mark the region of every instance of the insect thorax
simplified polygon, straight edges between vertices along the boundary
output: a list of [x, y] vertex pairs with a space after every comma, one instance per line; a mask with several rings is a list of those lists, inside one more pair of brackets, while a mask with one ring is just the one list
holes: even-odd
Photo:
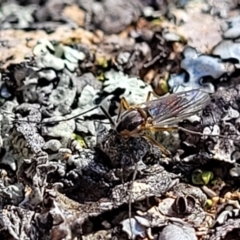
[[119, 134], [123, 134], [128, 132], [130, 134], [131, 132], [131, 136], [135, 134], [133, 133], [139, 134], [140, 128], [145, 121], [143, 117], [141, 115], [138, 110], [129, 110], [131, 111], [126, 111], [120, 115], [120, 117], [117, 123], [116, 130]]

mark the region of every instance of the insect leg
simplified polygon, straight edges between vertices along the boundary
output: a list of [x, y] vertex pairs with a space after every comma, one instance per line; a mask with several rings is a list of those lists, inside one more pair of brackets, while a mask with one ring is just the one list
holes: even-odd
[[171, 152], [169, 151], [163, 146], [158, 142], [153, 139], [153, 138], [146, 134], [142, 136], [144, 137], [144, 138], [148, 140], [153, 144], [160, 148], [161, 151], [167, 156], [171, 156]]
[[117, 122], [118, 122], [120, 115], [124, 107], [125, 110], [129, 110], [130, 108], [130, 106], [126, 99], [123, 97], [122, 96], [120, 104], [119, 109], [117, 120]]
[[146, 128], [148, 129], [152, 132], [159, 131], [172, 131], [179, 130], [179, 127], [159, 127], [151, 126]]
[[187, 129], [182, 127], [178, 127], [178, 129], [183, 131], [189, 133], [201, 136], [204, 136], [217, 137], [225, 139], [228, 139], [236, 141], [236, 139], [234, 139], [228, 136], [215, 134], [206, 134], [202, 133]]
[[152, 95], [156, 97], [157, 98], [159, 98], [159, 96], [152, 91], [149, 91], [146, 99], [146, 102], [150, 101], [150, 99]]
[[164, 97], [168, 95], [169, 95], [169, 93], [164, 95], [165, 96], [158, 96], [155, 92], [151, 91], [149, 91], [146, 99], [146, 102], [150, 101], [152, 95], [153, 96], [154, 96], [158, 99], [162, 97]]
[[179, 127], [157, 127], [151, 126], [146, 128], [148, 129], [152, 132], [157, 131], [169, 131], [180, 130], [184, 132], [190, 133], [195, 135], [204, 136], [217, 137], [221, 138], [226, 139], [237, 141], [237, 139], [232, 138], [228, 136], [217, 134], [206, 134], [199, 132], [187, 129], [183, 127], [177, 126]]

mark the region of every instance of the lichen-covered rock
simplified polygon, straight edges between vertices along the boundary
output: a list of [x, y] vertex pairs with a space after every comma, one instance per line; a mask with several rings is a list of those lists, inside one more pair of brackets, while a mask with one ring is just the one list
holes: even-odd
[[167, 81], [174, 92], [178, 92], [201, 88], [210, 93], [214, 93], [214, 85], [210, 82], [203, 82], [203, 77], [210, 77], [213, 79], [218, 79], [225, 74], [231, 74], [233, 70], [229, 69], [225, 63], [221, 59], [212, 57], [212, 56], [201, 54], [196, 51], [196, 49], [188, 47], [183, 51], [184, 57], [181, 63], [181, 68], [187, 72], [187, 75], [183, 73], [184, 74], [178, 75], [174, 75]]
[[183, 240], [197, 240], [196, 234], [193, 228], [186, 226], [180, 226], [172, 224], [170, 225], [165, 227], [161, 233], [159, 238], [157, 239], [160, 240], [165, 240], [169, 239], [176, 240], [174, 239]]
[[[239, 142], [240, 97], [239, 89], [239, 17], [234, 17], [226, 20], [222, 17], [239, 15], [236, 1], [166, 1], [144, 0], [123, 2], [106, 0], [102, 1], [61, 0], [39, 1], [28, 0], [2, 3], [0, 14], [1, 37], [0, 43], [0, 236], [4, 239], [128, 239], [217, 239], [238, 239], [240, 208], [239, 178], [240, 172], [239, 161], [240, 155]], [[116, 124], [123, 119], [118, 119], [120, 101], [123, 96], [130, 105], [130, 111], [137, 108], [147, 133], [150, 127], [173, 127], [174, 131], [160, 131], [151, 135], [155, 140], [164, 145], [171, 154], [166, 158], [157, 145], [137, 134], [133, 137], [124, 138], [116, 130]], [[157, 99], [161, 116], [159, 124], [151, 120], [149, 113], [141, 110], [139, 104], [144, 103], [150, 91], [162, 95], [190, 89], [201, 89], [211, 94], [203, 93], [209, 101], [206, 107], [191, 96], [172, 108], [168, 102]], [[185, 119], [189, 114], [183, 116], [181, 110], [194, 110], [198, 114]], [[226, 22], [220, 36], [219, 26], [222, 21]], [[170, 119], [165, 107], [173, 114]], [[170, 125], [181, 120], [180, 124]], [[132, 119], [126, 124], [131, 125]]]

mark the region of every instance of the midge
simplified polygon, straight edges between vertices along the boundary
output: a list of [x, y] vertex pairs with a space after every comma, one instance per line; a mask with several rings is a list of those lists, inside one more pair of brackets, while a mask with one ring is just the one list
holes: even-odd
[[[194, 134], [202, 134], [195, 132], [189, 131], [185, 129], [177, 127], [176, 124], [185, 119], [195, 114], [201, 110], [210, 102], [210, 98], [209, 94], [199, 89], [197, 90], [193, 90], [177, 93], [170, 94], [153, 100], [150, 100], [152, 94], [155, 94], [150, 91], [147, 97], [146, 102], [130, 106], [124, 96], [121, 100], [116, 124], [103, 107], [100, 105], [72, 117], [57, 121], [51, 122], [52, 124], [70, 120], [89, 112], [98, 107], [100, 107], [104, 114], [108, 117], [116, 132], [118, 134], [124, 138], [127, 139], [131, 137], [137, 137], [142, 136], [146, 138], [161, 149], [165, 155], [170, 155], [170, 152], [148, 135], [147, 136], [147, 131], [167, 131], [179, 129], [185, 130]], [[20, 120], [16, 120], [13, 122], [28, 122], [33, 123], [32, 121]], [[43, 122], [40, 124], [49, 124], [50, 122]]]
[[[150, 100], [152, 92], [149, 92], [147, 97], [146, 102], [135, 105], [129, 106], [129, 105], [125, 98], [121, 99], [120, 107], [116, 125], [115, 128], [116, 132], [125, 138], [133, 137], [142, 136], [146, 138], [156, 145], [162, 150], [164, 154], [170, 155], [170, 152], [157, 142], [148, 135], [147, 136], [147, 131], [169, 131], [179, 129], [181, 129], [175, 125], [185, 119], [197, 113], [201, 110], [210, 102], [210, 98], [209, 94], [199, 89], [197, 90], [193, 90], [177, 93], [170, 94], [166, 96], [160, 97], [154, 100]], [[123, 108], [126, 110], [122, 113]]]

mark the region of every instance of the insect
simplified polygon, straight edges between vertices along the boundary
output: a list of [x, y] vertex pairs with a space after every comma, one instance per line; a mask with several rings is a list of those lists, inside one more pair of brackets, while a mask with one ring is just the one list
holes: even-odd
[[[125, 139], [129, 139], [131, 137], [137, 137], [142, 136], [160, 148], [165, 155], [170, 155], [170, 152], [147, 134], [148, 130], [152, 132], [157, 131], [169, 131], [179, 129], [176, 124], [190, 116], [194, 115], [205, 107], [210, 102], [210, 98], [209, 94], [200, 89], [192, 90], [183, 92], [170, 94], [150, 101], [151, 95], [155, 94], [150, 91], [145, 102], [135, 105], [130, 105], [124, 97], [121, 100], [118, 115], [116, 122], [115, 123], [106, 110], [102, 106], [96, 106], [93, 108], [74, 116], [57, 121], [47, 122], [40, 124], [53, 124], [74, 119], [91, 111], [98, 107], [100, 107], [103, 112], [107, 116], [116, 132], [118, 134]], [[13, 122], [25, 122], [27, 120], [16, 120]], [[38, 123], [40, 122], [27, 121], [31, 123]]]
[[[210, 102], [210, 98], [209, 94], [203, 91], [198, 89], [199, 90], [193, 90], [177, 93], [175, 93], [152, 100], [150, 99], [152, 92], [149, 92], [147, 97], [146, 102], [136, 105], [130, 106], [129, 105], [125, 98], [121, 99], [120, 107], [116, 125], [115, 128], [116, 132], [125, 138], [133, 137], [142, 136], [146, 138], [159, 147], [165, 154], [170, 155], [169, 151], [164, 148], [161, 144], [157, 142], [148, 135], [147, 136], [147, 131], [155, 132], [153, 131], [175, 130], [177, 129], [176, 124], [182, 120], [195, 114], [201, 110]], [[125, 111], [121, 112], [124, 107]]]

